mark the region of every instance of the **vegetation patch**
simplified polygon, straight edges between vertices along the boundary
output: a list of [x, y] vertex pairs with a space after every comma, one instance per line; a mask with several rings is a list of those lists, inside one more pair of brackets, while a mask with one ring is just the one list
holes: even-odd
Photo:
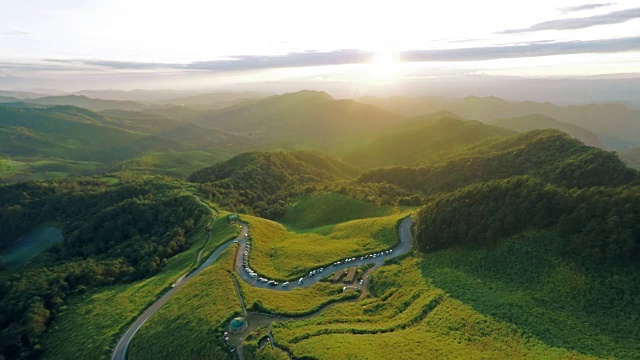
[[394, 214], [394, 208], [390, 206], [380, 206], [340, 194], [326, 192], [328, 193], [320, 193], [304, 196], [300, 198], [288, 207], [284, 215], [279, 221], [286, 225], [290, 229], [307, 229], [316, 228], [322, 226], [341, 223], [357, 219], [388, 216]]
[[[213, 225], [212, 238], [208, 239], [205, 227], [192, 239], [193, 246], [169, 260], [166, 266], [156, 276], [129, 284], [116, 285], [89, 292], [72, 299], [52, 324], [51, 329], [47, 332], [44, 340], [46, 350], [43, 357], [50, 359], [67, 359], [76, 357], [110, 359], [112, 347], [120, 336], [138, 316], [166, 289], [190, 268], [194, 265], [197, 254], [203, 248], [203, 260], [221, 244], [236, 236], [238, 232], [237, 228], [228, 225], [224, 218], [220, 217]], [[182, 286], [181, 291], [186, 289]]]
[[44, 251], [53, 244], [60, 242], [64, 240], [61, 229], [52, 226], [42, 225], [30, 231], [24, 235], [10, 248], [5, 251], [0, 257], [0, 262], [9, 268], [14, 269], [23, 265]]
[[283, 225], [272, 221], [250, 216], [241, 217], [251, 225], [252, 245], [249, 260], [252, 269], [269, 279], [288, 280], [303, 276], [311, 270], [323, 266], [328, 266], [338, 260], [348, 257], [354, 257], [390, 248], [396, 245], [399, 241], [395, 225], [401, 215], [394, 215], [385, 217], [356, 220], [336, 225], [331, 225], [299, 232], [288, 231]]
[[241, 291], [249, 311], [279, 315], [294, 316], [299, 316], [308, 315], [313, 313], [332, 303], [355, 298], [360, 294], [354, 292], [342, 292], [342, 285], [332, 285], [325, 283], [319, 283], [307, 288], [300, 288], [289, 291], [277, 291], [254, 287], [239, 279]]
[[415, 257], [407, 257], [399, 264], [384, 266], [371, 276], [372, 297], [353, 303], [339, 303], [314, 317], [273, 324], [273, 335], [277, 346], [288, 350], [296, 358], [330, 359], [337, 358], [372, 359], [390, 351], [398, 358], [454, 358], [475, 359], [488, 358], [575, 359], [590, 358], [569, 350], [552, 347], [522, 332], [507, 322], [484, 315], [450, 296], [441, 289], [434, 286], [427, 275], [423, 275], [420, 270], [421, 260]]
[[232, 269], [236, 247], [230, 247], [224, 251], [216, 262], [186, 283], [164, 304], [162, 308], [140, 328], [130, 345], [128, 358], [133, 360], [138, 359], [182, 358], [193, 359], [202, 359], [209, 358], [220, 359], [233, 358], [228, 352], [223, 340], [223, 334], [229, 319], [242, 312], [241, 305], [236, 293], [232, 278], [229, 274]]

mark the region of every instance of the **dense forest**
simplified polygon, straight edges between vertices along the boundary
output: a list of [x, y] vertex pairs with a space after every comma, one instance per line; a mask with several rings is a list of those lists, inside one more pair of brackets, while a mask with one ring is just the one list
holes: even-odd
[[125, 180], [115, 184], [95, 179], [32, 182], [0, 187], [0, 202], [8, 205], [0, 210], [0, 226], [3, 230], [1, 242], [2, 248], [10, 246], [20, 234], [45, 221], [53, 221], [62, 227], [65, 239], [40, 255], [21, 269], [0, 271], [0, 354], [8, 359], [19, 357], [34, 358], [41, 352], [40, 337], [70, 295], [81, 293], [92, 287], [130, 281], [156, 274], [167, 259], [189, 247], [189, 236], [199, 228], [209, 224], [209, 211], [177, 186], [159, 179]]
[[569, 189], [548, 184], [534, 178], [525, 176], [493, 181], [472, 185], [451, 193], [444, 193], [431, 198], [429, 204], [419, 211], [416, 222], [417, 246], [422, 251], [434, 251], [456, 246], [489, 246], [501, 239], [531, 228], [555, 231], [562, 240], [555, 244], [556, 249], [550, 249], [583, 263], [620, 264], [638, 263], [640, 257], [640, 224], [637, 220], [640, 216], [640, 189], [634, 186], [609, 187], [594, 187], [582, 189]]

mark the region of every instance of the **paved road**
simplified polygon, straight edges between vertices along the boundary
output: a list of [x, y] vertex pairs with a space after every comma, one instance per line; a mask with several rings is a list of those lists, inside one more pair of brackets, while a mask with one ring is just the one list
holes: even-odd
[[289, 280], [290, 284], [286, 287], [282, 287], [281, 283], [276, 286], [272, 286], [258, 280], [259, 274], [257, 278], [252, 278], [247, 271], [244, 270], [243, 265], [244, 258], [246, 257], [245, 252], [249, 254], [249, 259], [248, 263], [250, 266], [250, 247], [247, 247], [249, 241], [242, 237], [238, 240], [240, 248], [237, 254], [235, 265], [235, 270], [242, 279], [253, 286], [263, 288], [267, 288], [278, 291], [289, 291], [298, 288], [306, 288], [318, 282], [325, 277], [333, 274], [337, 271], [347, 269], [355, 266], [357, 267], [369, 264], [373, 264], [377, 269], [387, 258], [394, 258], [403, 255], [411, 249], [412, 245], [412, 238], [410, 229], [413, 223], [412, 217], [407, 217], [401, 223], [399, 227], [399, 233], [400, 241], [398, 245], [392, 249], [393, 251], [388, 254], [384, 254], [375, 258], [369, 258], [361, 260], [362, 255], [355, 257], [356, 260], [336, 265], [330, 265], [324, 268], [323, 272], [318, 272], [314, 275], [304, 275], [302, 284], [298, 284], [299, 278]]
[[[410, 229], [413, 222], [412, 217], [406, 217], [399, 226], [400, 243], [389, 254], [361, 260], [359, 256], [355, 261], [327, 267], [324, 272], [311, 276], [304, 277], [303, 282], [300, 286], [295, 279], [288, 287], [272, 286], [262, 283], [251, 277], [241, 266], [245, 250], [250, 251], [247, 247], [248, 241], [245, 235], [250, 231], [246, 224], [242, 224], [242, 230], [237, 238], [222, 245], [197, 269], [191, 273], [184, 275], [176, 282], [174, 287], [169, 290], [143, 313], [131, 326], [120, 339], [115, 348], [111, 360], [126, 360], [127, 350], [133, 336], [148, 319], [155, 314], [164, 303], [189, 280], [216, 261], [220, 254], [235, 242], [240, 245], [236, 260], [236, 271], [243, 280], [254, 286], [281, 291], [288, 291], [298, 288], [308, 287], [319, 281], [324, 277], [336, 271], [356, 266], [360, 266], [368, 264], [374, 264], [374, 268], [381, 266], [385, 259], [397, 257], [409, 251], [412, 246], [412, 238]], [[213, 235], [209, 232], [209, 238]]]

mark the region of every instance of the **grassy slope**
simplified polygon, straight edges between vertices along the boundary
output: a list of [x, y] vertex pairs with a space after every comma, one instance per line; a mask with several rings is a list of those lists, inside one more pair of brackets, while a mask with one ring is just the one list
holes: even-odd
[[379, 207], [372, 204], [343, 195], [335, 193], [325, 193], [305, 196], [299, 199], [288, 208], [284, 216], [281, 220], [289, 229], [307, 229], [349, 221], [351, 220], [387, 216], [394, 213], [394, 209], [389, 206], [383, 206]]
[[[116, 285], [92, 292], [74, 300], [55, 321], [50, 332], [46, 336], [45, 342], [47, 346], [43, 358], [48, 359], [62, 359], [83, 358], [106, 359], [111, 357], [111, 348], [118, 336], [159, 294], [192, 266], [197, 253], [206, 241], [206, 234], [202, 231], [193, 240], [192, 246], [187, 250], [173, 257], [159, 274], [151, 278], [129, 284]], [[214, 250], [217, 246], [235, 236], [239, 232], [236, 227], [227, 225], [225, 212], [220, 212], [218, 220], [214, 223], [213, 230], [214, 235], [203, 252], [203, 259]]]
[[11, 159], [0, 159], [0, 184], [4, 182], [11, 183], [23, 181], [40, 180], [64, 177], [73, 176], [87, 176], [104, 171], [104, 165], [98, 162], [80, 161], [50, 158], [43, 159], [18, 157]]
[[588, 272], [560, 258], [551, 251], [556, 240], [552, 235], [543, 232], [522, 234], [506, 241], [491, 249], [452, 249], [427, 255], [421, 266], [423, 273], [432, 279], [433, 283], [480, 312], [512, 323], [524, 331], [554, 346], [569, 348], [585, 353], [600, 356], [612, 356], [623, 359], [637, 359], [640, 355], [640, 302], [640, 272], [635, 268], [604, 267], [596, 271]]
[[233, 281], [228, 272], [232, 270], [236, 246], [226, 249], [218, 261], [182, 287], [139, 331], [133, 339], [130, 348], [129, 359], [220, 359], [227, 358], [227, 354], [223, 347], [222, 337], [223, 327], [227, 319], [233, 315], [241, 312], [241, 307], [234, 288]]
[[247, 308], [255, 311], [272, 313], [286, 315], [292, 315], [307, 314], [316, 310], [329, 303], [343, 299], [351, 298], [352, 294], [342, 292], [342, 285], [331, 285], [328, 283], [317, 283], [308, 288], [300, 289], [295, 289], [291, 291], [276, 291], [254, 287], [239, 279], [241, 289]]
[[375, 297], [370, 297], [360, 302], [338, 304], [316, 317], [304, 320], [290, 321], [274, 325], [273, 334], [277, 344], [290, 350], [295, 357], [309, 356], [320, 359], [348, 358], [353, 359], [368, 359], [391, 358], [414, 359], [436, 358], [459, 359], [515, 358], [552, 359], [577, 359], [588, 358], [566, 350], [551, 347], [534, 338], [526, 335], [510, 324], [479, 313], [472, 308], [449, 296], [441, 289], [434, 287], [428, 278], [420, 272], [421, 259], [410, 257], [400, 263], [383, 267], [371, 276]]
[[242, 219], [251, 225], [251, 234], [254, 240], [249, 262], [253, 269], [268, 278], [275, 279], [289, 279], [296, 278], [305, 274], [311, 269], [334, 262], [349, 256], [355, 256], [389, 248], [395, 245], [398, 240], [395, 225], [401, 214], [384, 217], [355, 220], [336, 225], [329, 225], [300, 232], [289, 231], [281, 224], [260, 218], [244, 215]]

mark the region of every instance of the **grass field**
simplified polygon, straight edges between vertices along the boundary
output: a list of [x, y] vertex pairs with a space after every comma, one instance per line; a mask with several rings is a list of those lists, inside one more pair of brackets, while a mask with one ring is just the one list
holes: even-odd
[[318, 316], [302, 320], [295, 320], [273, 324], [273, 334], [277, 345], [291, 351], [294, 357], [310, 357], [320, 359], [348, 358], [353, 359], [378, 359], [382, 358], [421, 359], [437, 358], [462, 359], [524, 358], [533, 359], [582, 359], [588, 357], [563, 349], [555, 348], [525, 334], [513, 325], [479, 313], [469, 306], [451, 297], [444, 291], [434, 286], [420, 271], [421, 259], [410, 257], [400, 263], [384, 266], [372, 275], [372, 296], [360, 302], [337, 304]]
[[232, 358], [225, 350], [222, 335], [227, 320], [235, 314], [241, 313], [241, 307], [229, 272], [233, 267], [233, 258], [237, 246], [232, 246], [223, 252], [218, 261], [183, 286], [149, 321], [144, 324], [133, 339], [129, 350], [128, 359], [134, 360], [143, 359], [219, 359]]
[[[71, 301], [64, 311], [55, 319], [52, 328], [45, 336], [46, 350], [43, 359], [73, 359], [77, 358], [94, 359], [108, 359], [120, 333], [128, 327], [142, 311], [179, 277], [194, 265], [197, 253], [206, 242], [206, 228], [210, 224], [203, 224], [199, 234], [192, 238], [193, 242], [189, 249], [172, 258], [158, 275], [135, 283], [112, 286], [88, 293]], [[219, 217], [213, 226], [213, 236], [203, 252], [203, 259], [222, 243], [236, 236], [239, 228], [227, 224], [225, 213], [221, 212]]]
[[341, 259], [351, 256], [357, 256], [393, 247], [399, 241], [395, 226], [396, 222], [404, 216], [399, 214], [384, 217], [355, 220], [335, 225], [329, 225], [297, 232], [287, 230], [284, 226], [276, 222], [250, 216], [241, 216], [242, 220], [247, 221], [251, 227], [250, 233], [253, 239], [253, 245], [250, 255], [250, 263], [253, 269], [270, 279], [289, 280], [302, 276], [312, 269], [329, 264]]
[[334, 193], [324, 193], [304, 196], [296, 200], [287, 210], [281, 221], [288, 228], [294, 230], [308, 229], [315, 228], [327, 225], [336, 224], [358, 219], [388, 216], [393, 214], [398, 211], [390, 206], [378, 206], [340, 194]]
[[342, 293], [342, 285], [333, 285], [326, 283], [317, 283], [310, 287], [302, 289], [296, 289], [289, 291], [276, 291], [254, 287], [239, 279], [240, 288], [248, 310], [259, 312], [283, 315], [301, 315], [308, 314], [317, 310], [327, 304], [342, 300], [353, 298], [354, 294], [351, 292]]
[[9, 269], [14, 269], [23, 265], [44, 251], [53, 244], [64, 240], [61, 229], [51, 226], [43, 225], [33, 229], [21, 237], [17, 243], [0, 255], [3, 262]]
[[124, 161], [116, 165], [116, 168], [123, 171], [135, 172], [139, 172], [147, 174], [161, 174], [180, 178], [184, 178], [195, 171], [230, 158], [233, 154], [223, 149], [219, 149], [212, 153], [204, 151], [169, 152], [157, 153], [148, 153], [136, 158]]
[[553, 346], [574, 349], [582, 353], [622, 359], [640, 359], [640, 273], [637, 266], [622, 267], [604, 266], [596, 270], [586, 270], [554, 254], [555, 237], [551, 234], [542, 232], [530, 232], [508, 239], [491, 249], [453, 249], [426, 255], [420, 267], [425, 277], [431, 278], [434, 284], [483, 314], [512, 323], [524, 332]]

